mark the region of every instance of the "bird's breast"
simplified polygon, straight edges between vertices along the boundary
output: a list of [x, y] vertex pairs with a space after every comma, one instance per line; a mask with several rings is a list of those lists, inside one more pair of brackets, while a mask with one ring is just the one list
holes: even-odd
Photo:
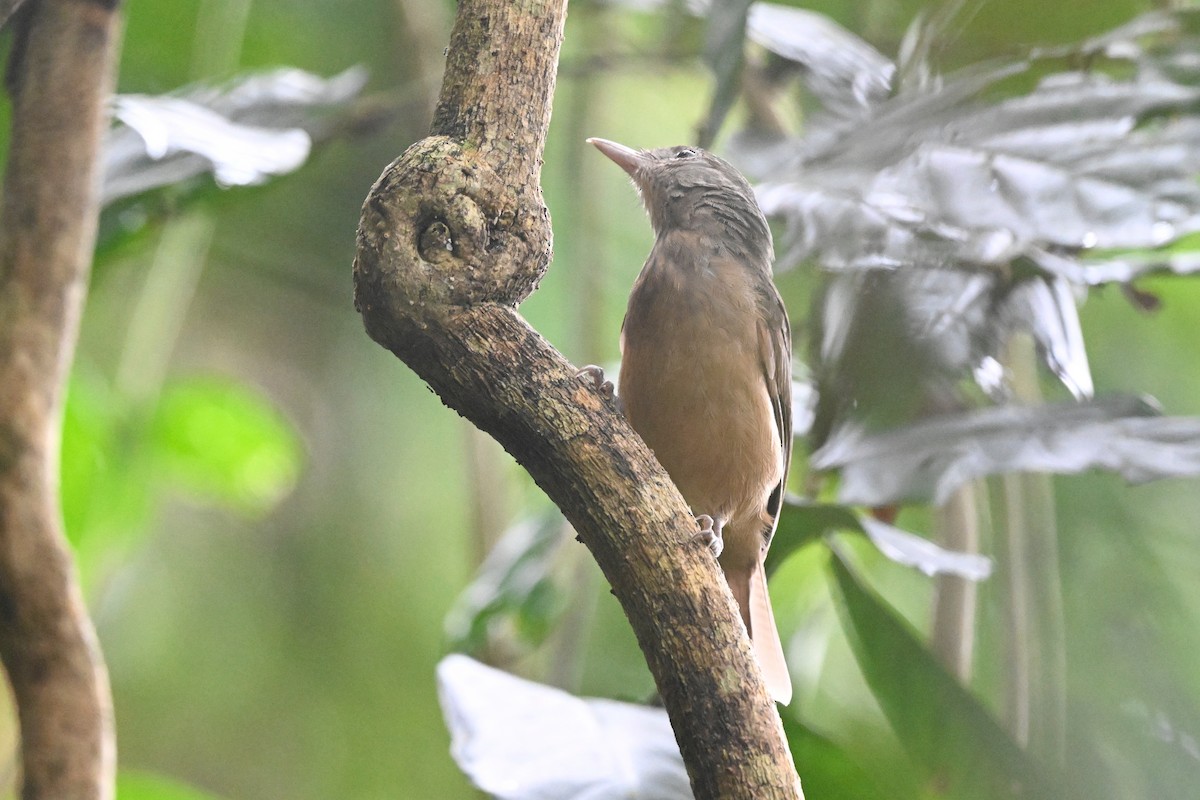
[[704, 513], [743, 525], [761, 515], [768, 495], [783, 475], [783, 453], [775, 423], [758, 337], [759, 307], [751, 272], [741, 263], [677, 244], [674, 248], [656, 247], [631, 294], [622, 336], [621, 398], [630, 423], [651, 448], [697, 514]]

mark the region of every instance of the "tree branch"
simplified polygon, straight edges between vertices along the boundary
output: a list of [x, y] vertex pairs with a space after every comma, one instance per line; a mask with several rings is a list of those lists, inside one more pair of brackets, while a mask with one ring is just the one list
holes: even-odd
[[732, 599], [712, 555], [695, 537], [697, 526], [677, 490], [632, 429], [516, 311], [516, 305], [533, 290], [549, 263], [551, 233], [538, 182], [565, 11], [565, 0], [460, 0], [432, 136], [415, 144], [384, 171], [364, 203], [354, 270], [356, 301], [369, 335], [408, 364], [453, 408], [496, 438], [530, 473], [572, 523], [606, 575], [631, 622], [670, 715], [697, 798], [798, 798], [800, 790], [777, 712], [766, 691]]
[[99, 181], [97, 158], [105, 125], [117, 39], [116, 3], [106, 0], [37, 0], [26, 5], [18, 19], [9, 82], [13, 100], [12, 134], [0, 216], [0, 652], [15, 694], [21, 730], [25, 799], [112, 798], [115, 752], [107, 674], [83, 602], [61, 524], [58, 502], [58, 446], [63, 386], [72, 356], [96, 231]]

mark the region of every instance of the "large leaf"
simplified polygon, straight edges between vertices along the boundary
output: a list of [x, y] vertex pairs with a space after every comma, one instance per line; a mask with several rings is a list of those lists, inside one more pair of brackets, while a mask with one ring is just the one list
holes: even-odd
[[883, 433], [869, 434], [854, 424], [840, 428], [810, 460], [815, 469], [841, 469], [840, 500], [847, 503], [880, 505], [910, 500], [944, 502], [957, 487], [977, 477], [1019, 471], [1070, 474], [1092, 469], [1112, 470], [1131, 482], [1200, 475], [1200, 418], [1160, 416], [1156, 405], [1146, 397], [1112, 396], [1086, 402], [1030, 407], [1009, 405], [940, 416]]
[[903, 746], [924, 772], [939, 797], [984, 800], [992, 798], [1036, 798], [1040, 800], [1063, 800], [1074, 797], [1045, 767], [1023, 752], [972, 694], [948, 674], [917, 637], [884, 602], [864, 586], [839, 548], [835, 546], [832, 567], [836, 581], [838, 606], [853, 651], [866, 680]]
[[102, 200], [104, 204], [211, 172], [221, 186], [251, 185], [294, 170], [307, 160], [313, 140], [330, 136], [334, 121], [366, 83], [366, 73], [360, 68], [353, 68], [328, 80], [294, 69], [282, 69], [267, 73], [245, 76], [224, 87], [199, 86], [165, 96], [121, 95], [114, 100], [117, 123], [106, 141]]
[[784, 730], [798, 770], [806, 797], [815, 800], [897, 800], [917, 797], [916, 788], [894, 780], [894, 775], [887, 778], [868, 770], [834, 742], [795, 719], [788, 713], [783, 718]]
[[566, 798], [609, 800], [643, 797], [658, 800], [691, 800], [689, 781], [667, 716], [664, 710], [602, 699], [585, 699], [493, 669], [462, 655], [450, 655], [438, 665], [438, 688], [444, 717], [451, 734], [451, 753], [458, 765], [477, 787], [500, 800], [559, 800]]
[[[1189, 113], [1199, 94], [1194, 86], [1181, 84], [1158, 67], [1166, 55], [1143, 40], [1146, 25], [1112, 33], [1105, 51], [1134, 68], [1125, 75], [1066, 70], [1041, 78], [1031, 91], [989, 104], [983, 92], [998, 93], [1016, 76], [1037, 74], [1068, 54], [1058, 51], [966, 70], [900, 93], [876, 107], [869, 118], [833, 130], [809, 133], [788, 160], [781, 159], [763, 193], [764, 211], [785, 215], [793, 232], [802, 225], [818, 232], [846, 226], [877, 230], [856, 246], [818, 234], [787, 238], [789, 261], [810, 256], [826, 266], [861, 267], [908, 263], [935, 267], [950, 254], [959, 263], [1002, 263], [1035, 244], [1082, 248], [1158, 246], [1196, 227], [1200, 190], [1187, 182], [1200, 163], [1200, 132]], [[1160, 34], [1179, 38], [1165, 52], [1177, 54], [1196, 50], [1196, 40], [1182, 35], [1182, 17], [1153, 16], [1171, 25]], [[814, 195], [834, 201], [831, 206], [799, 199]], [[1078, 54], [1095, 53], [1096, 43], [1080, 44]], [[1154, 117], [1157, 123], [1134, 131], [1137, 122]], [[1157, 120], [1170, 112], [1181, 116]]]
[[[742, 137], [734, 154], [764, 182], [757, 188], [763, 210], [783, 225], [777, 245], [781, 270], [805, 261], [833, 271], [887, 273], [870, 281], [836, 274], [819, 307], [816, 373], [822, 398], [815, 432], [818, 445], [832, 421], [853, 418], [896, 424], [943, 398], [962, 376], [996, 377], [995, 362], [1013, 332], [1031, 332], [1047, 365], [1077, 398], [1090, 397], [1092, 385], [1071, 287], [1127, 279], [1146, 270], [1188, 272], [1194, 268], [1196, 241], [1185, 238], [1200, 228], [1200, 87], [1195, 10], [1149, 14], [1102, 36], [1068, 47], [1031, 51], [1023, 57], [975, 65], [948, 75], [937, 75], [921, 52], [933, 49], [920, 24], [906, 45], [904, 75], [889, 98], [865, 104], [843, 85], [841, 106], [857, 104], [862, 111], [850, 120], [809, 116], [805, 135], [767, 141], [760, 136]], [[789, 41], [805, 34], [820, 39], [822, 27], [779, 14], [769, 38]], [[1152, 260], [1129, 255], [1130, 250], [1155, 249], [1183, 240], [1189, 247]], [[846, 373], [866, 350], [878, 352], [885, 368]], [[870, 309], [839, 301], [860, 296], [865, 287], [875, 295]], [[828, 33], [826, 46], [842, 47], [850, 59], [859, 49]], [[892, 380], [895, 369], [905, 371], [904, 381]], [[820, 50], [821, 44], [807, 43], [804, 52]], [[984, 380], [989, 393], [1003, 387]]]

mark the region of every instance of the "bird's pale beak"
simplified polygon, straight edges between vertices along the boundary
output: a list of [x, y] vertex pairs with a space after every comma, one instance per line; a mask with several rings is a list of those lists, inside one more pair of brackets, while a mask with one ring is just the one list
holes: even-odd
[[635, 176], [637, 170], [644, 162], [645, 157], [641, 152], [615, 142], [601, 138], [592, 137], [585, 141], [592, 144], [631, 176]]

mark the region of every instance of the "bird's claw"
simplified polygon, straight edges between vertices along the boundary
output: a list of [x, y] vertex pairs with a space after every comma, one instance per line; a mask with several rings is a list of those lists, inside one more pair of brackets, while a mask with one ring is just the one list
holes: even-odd
[[724, 544], [721, 530], [714, 525], [714, 519], [705, 513], [696, 517], [696, 521], [700, 526], [700, 530], [692, 537], [692, 541], [701, 541], [712, 553], [715, 558], [719, 558], [723, 551]]
[[604, 372], [601, 367], [594, 365], [589, 365], [578, 370], [575, 377], [580, 378], [585, 377], [589, 378], [594, 388], [606, 399], [612, 401], [616, 401], [615, 387], [612, 381], [606, 380]]

